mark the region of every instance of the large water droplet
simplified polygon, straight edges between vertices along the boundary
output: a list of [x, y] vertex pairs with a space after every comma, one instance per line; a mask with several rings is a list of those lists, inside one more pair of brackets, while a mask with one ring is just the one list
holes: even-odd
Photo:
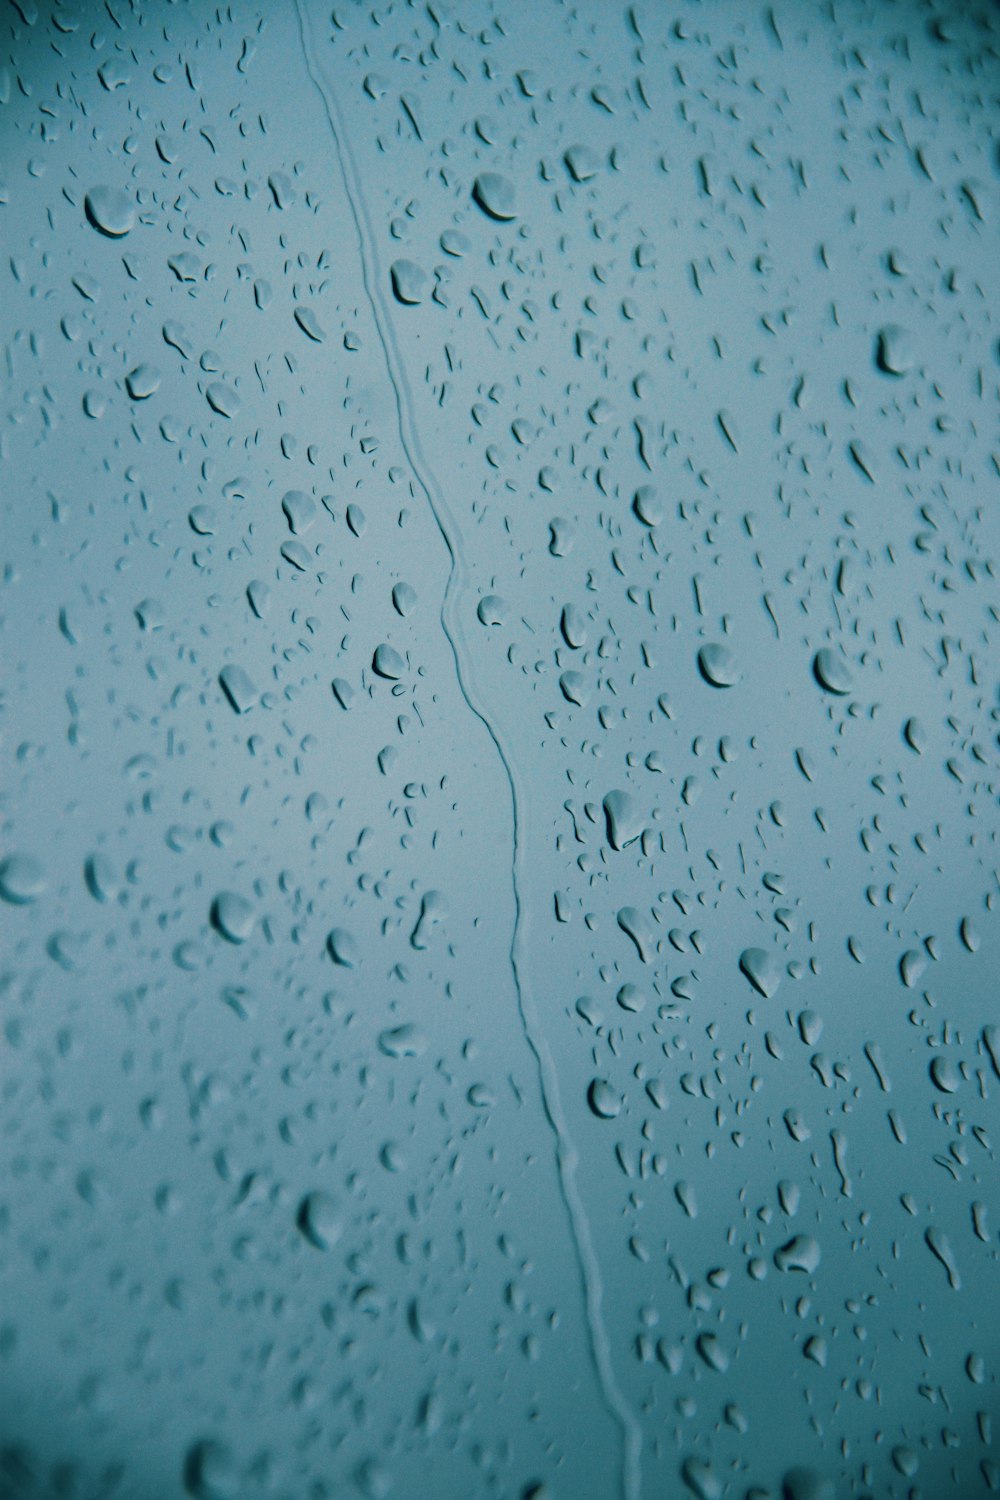
[[830, 648], [822, 648], [816, 652], [813, 661], [813, 672], [817, 682], [827, 691], [836, 695], [845, 695], [850, 693], [853, 687], [853, 679], [846, 659], [838, 652]]
[[383, 643], [378, 646], [373, 654], [372, 665], [373, 671], [379, 676], [386, 680], [397, 681], [405, 675], [406, 667], [402, 657], [388, 644]]
[[895, 324], [890, 324], [882, 328], [877, 335], [876, 346], [876, 360], [878, 367], [883, 373], [899, 377], [907, 373], [913, 366], [913, 356], [908, 335], [903, 328]]
[[327, 946], [330, 956], [337, 965], [347, 968], [352, 968], [356, 966], [359, 960], [359, 950], [355, 939], [347, 930], [339, 927], [331, 930], [327, 938]]
[[91, 225], [103, 235], [113, 238], [120, 238], [126, 235], [133, 229], [135, 222], [135, 210], [131, 198], [121, 189], [104, 186], [96, 186], [85, 195], [85, 213]]
[[796, 1271], [812, 1275], [820, 1265], [821, 1253], [819, 1241], [813, 1235], [797, 1235], [788, 1241], [775, 1252], [774, 1260], [778, 1269], [785, 1272]]
[[194, 1500], [234, 1500], [239, 1488], [238, 1477], [234, 1459], [229, 1446], [214, 1439], [202, 1439], [191, 1446], [185, 1458], [183, 1477], [185, 1488]]
[[596, 1078], [589, 1084], [587, 1097], [589, 1106], [593, 1114], [601, 1119], [612, 1119], [617, 1117], [622, 1107], [622, 1098], [606, 1079]]
[[213, 901], [211, 911], [212, 924], [220, 934], [230, 942], [236, 944], [244, 943], [252, 934], [254, 923], [254, 911], [249, 901], [237, 893], [231, 892], [221, 892]]
[[24, 853], [12, 853], [0, 861], [0, 897], [9, 903], [19, 905], [32, 903], [44, 893], [46, 881], [42, 865], [34, 856]]
[[326, 1250], [335, 1246], [343, 1234], [343, 1221], [336, 1200], [325, 1192], [318, 1190], [308, 1193], [301, 1201], [297, 1212], [296, 1221], [299, 1229], [305, 1238], [317, 1249]]
[[782, 975], [781, 967], [774, 955], [758, 947], [744, 949], [740, 956], [739, 967], [754, 989], [765, 998], [770, 998], [778, 988]]
[[702, 646], [699, 650], [697, 659], [699, 670], [704, 680], [714, 687], [722, 689], [734, 686], [740, 681], [741, 674], [735, 658], [729, 648], [721, 644], [713, 643]]
[[625, 848], [641, 836], [645, 825], [645, 821], [641, 808], [632, 795], [624, 791], [616, 790], [608, 793], [605, 797], [603, 803], [606, 819], [608, 840], [614, 850], [619, 851]]
[[397, 301], [405, 306], [416, 306], [423, 302], [427, 292], [428, 280], [427, 273], [413, 261], [406, 259], [400, 259], [392, 263], [390, 270], [392, 289]]
[[472, 196], [479, 207], [491, 218], [498, 221], [509, 221], [516, 217], [515, 193], [513, 185], [509, 179], [499, 173], [488, 172], [478, 175], [473, 185]]

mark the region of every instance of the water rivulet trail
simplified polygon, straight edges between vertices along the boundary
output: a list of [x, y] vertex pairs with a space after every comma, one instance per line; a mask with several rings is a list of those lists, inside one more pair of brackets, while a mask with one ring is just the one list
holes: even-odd
[[622, 1494], [625, 1500], [640, 1500], [641, 1429], [618, 1386], [613, 1369], [609, 1342], [602, 1320], [602, 1290], [600, 1272], [576, 1178], [577, 1155], [561, 1105], [556, 1071], [530, 992], [522, 976], [519, 957], [523, 927], [519, 875], [522, 858], [519, 791], [513, 765], [499, 730], [479, 703], [464, 645], [460, 623], [454, 617], [454, 600], [461, 594], [466, 574], [460, 531], [423, 451], [417, 433], [411, 394], [385, 299], [377, 249], [357, 169], [336, 100], [316, 56], [304, 0], [294, 0], [306, 69], [320, 96], [329, 125], [359, 243], [363, 281], [395, 397], [400, 441], [418, 486], [425, 496], [449, 556], [450, 566], [440, 614], [442, 628], [452, 652], [460, 691], [470, 711], [480, 720], [494, 744], [510, 788], [513, 823], [512, 876], [515, 915], [510, 950], [510, 963], [523, 1034], [537, 1064], [544, 1111], [555, 1139], [558, 1177], [582, 1282], [591, 1355], [604, 1402], [621, 1429], [623, 1438]]

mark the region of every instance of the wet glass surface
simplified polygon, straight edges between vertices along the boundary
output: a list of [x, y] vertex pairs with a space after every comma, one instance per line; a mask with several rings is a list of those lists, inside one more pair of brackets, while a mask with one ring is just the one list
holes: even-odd
[[602, 3], [17, 3], [0, 22], [4, 348], [0, 877], [0, 1497], [4, 1500], [382, 1500], [937, 1499], [997, 1492], [998, 1255], [997, 760], [1000, 12], [986, 3]]

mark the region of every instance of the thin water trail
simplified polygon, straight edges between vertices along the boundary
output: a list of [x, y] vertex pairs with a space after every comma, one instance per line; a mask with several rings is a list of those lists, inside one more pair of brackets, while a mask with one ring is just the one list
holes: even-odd
[[363, 281], [394, 395], [400, 441], [417, 484], [425, 496], [449, 558], [449, 570], [440, 612], [441, 626], [452, 653], [459, 689], [470, 712], [481, 722], [494, 745], [509, 786], [512, 812], [512, 878], [514, 918], [509, 957], [522, 1032], [537, 1065], [543, 1110], [554, 1138], [558, 1179], [582, 1284], [590, 1354], [605, 1406], [621, 1430], [623, 1445], [621, 1484], [622, 1500], [639, 1500], [641, 1488], [641, 1429], [615, 1378], [609, 1341], [602, 1315], [603, 1287], [588, 1220], [576, 1180], [578, 1156], [562, 1107], [556, 1070], [521, 963], [524, 928], [520, 874], [523, 859], [521, 809], [523, 803], [514, 766], [500, 730], [480, 702], [456, 609], [467, 575], [461, 532], [419, 441], [412, 397], [385, 296], [377, 247], [357, 168], [336, 99], [317, 57], [304, 0], [294, 0], [300, 39], [307, 72], [323, 103], [359, 245]]

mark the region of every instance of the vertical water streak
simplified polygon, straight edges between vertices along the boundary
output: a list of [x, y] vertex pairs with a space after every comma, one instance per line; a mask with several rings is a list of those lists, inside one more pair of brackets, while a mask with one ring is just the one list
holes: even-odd
[[524, 929], [519, 876], [522, 857], [519, 791], [513, 765], [498, 728], [479, 703], [459, 621], [454, 614], [454, 600], [461, 594], [466, 575], [461, 533], [419, 442], [409, 387], [385, 297], [377, 249], [357, 169], [336, 99], [316, 56], [304, 0], [294, 0], [306, 70], [322, 101], [359, 244], [362, 278], [395, 400], [400, 442], [420, 491], [424, 494], [449, 557], [449, 570], [440, 612], [441, 626], [452, 653], [459, 689], [468, 708], [483, 725], [498, 754], [510, 790], [512, 811], [512, 877], [514, 920], [509, 956], [522, 1031], [537, 1065], [543, 1110], [554, 1137], [559, 1184], [583, 1287], [586, 1321], [591, 1356], [604, 1403], [623, 1433], [622, 1500], [639, 1500], [641, 1485], [641, 1429], [615, 1379], [608, 1337], [602, 1320], [602, 1283], [585, 1210], [576, 1182], [577, 1153], [562, 1109], [556, 1072], [530, 991], [522, 978], [519, 956]]

